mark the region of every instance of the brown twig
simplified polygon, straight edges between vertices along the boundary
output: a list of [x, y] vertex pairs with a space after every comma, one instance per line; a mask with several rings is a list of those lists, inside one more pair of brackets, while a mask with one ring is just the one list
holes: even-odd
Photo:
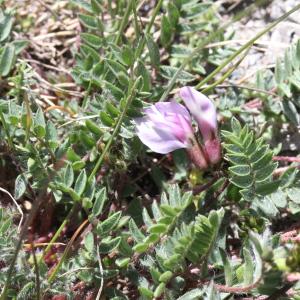
[[220, 177], [219, 173], [218, 175], [217, 173], [209, 182], [201, 185], [196, 186], [192, 189], [193, 195], [196, 195], [202, 192], [203, 191], [204, 191], [213, 185]]
[[241, 287], [232, 287], [224, 285], [216, 284], [214, 284], [215, 289], [221, 292], [228, 293], [238, 294], [243, 293], [249, 292], [251, 290], [257, 287], [259, 284], [262, 278], [263, 277], [259, 277], [255, 282], [247, 286]]

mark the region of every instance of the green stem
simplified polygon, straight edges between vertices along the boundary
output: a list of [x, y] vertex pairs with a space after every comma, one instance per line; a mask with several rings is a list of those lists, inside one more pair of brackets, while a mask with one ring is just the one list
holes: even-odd
[[159, 0], [152, 14], [150, 21], [147, 26], [145, 32], [144, 36], [143, 38], [138, 46], [137, 50], [135, 54], [135, 57], [136, 59], [140, 57], [142, 53], [146, 43], [146, 37], [150, 32], [153, 25], [156, 17], [162, 5], [163, 1], [164, 0]]
[[135, 91], [136, 87], [140, 80], [138, 77], [132, 86], [129, 90], [128, 95], [125, 101], [125, 106], [117, 121], [116, 125], [113, 132], [102, 153], [97, 162], [88, 179], [90, 182], [96, 174], [104, 159], [111, 146], [113, 141], [117, 135], [118, 133], [124, 118], [130, 105], [135, 94]]
[[138, 22], [137, 13], [136, 1], [134, 0], [133, 1], [133, 9], [134, 21], [134, 25], [136, 34], [136, 38], [139, 39], [140, 35], [140, 30]]
[[198, 89], [209, 81], [232, 61], [244, 51], [252, 46], [256, 40], [263, 36], [266, 33], [272, 29], [277, 25], [284, 20], [290, 15], [295, 12], [300, 8], [300, 4], [295, 7], [283, 15], [260, 32], [251, 39], [239, 49], [228, 58], [218, 67], [196, 86], [197, 90]]
[[118, 34], [115, 41], [115, 44], [118, 45], [121, 37], [124, 32], [126, 26], [128, 22], [129, 17], [133, 4], [134, 0], [130, 0], [130, 1], [125, 12], [125, 14], [123, 18], [119, 29]]
[[244, 59], [247, 55], [249, 51], [249, 48], [245, 53], [239, 60], [235, 65], [230, 68], [229, 69], [224, 75], [212, 84], [203, 89], [202, 92], [203, 93], [205, 94], [215, 87], [224, 82], [232, 73], [240, 64]]
[[178, 77], [181, 72], [192, 60], [198, 53], [201, 50], [209, 43], [225, 30], [227, 28], [235, 22], [241, 19], [245, 16], [251, 13], [256, 7], [256, 5], [259, 5], [263, 3], [267, 2], [267, 0], [260, 0], [253, 4], [249, 7], [249, 8], [238, 14], [230, 21], [224, 24], [222, 27], [215, 31], [211, 33], [204, 39], [203, 40], [198, 47], [194, 49], [190, 55], [184, 60], [171, 79], [168, 84], [164, 92], [159, 101], [164, 101], [167, 97], [172, 89]]
[[75, 203], [62, 223], [52, 238], [43, 252], [42, 256], [40, 257], [38, 261], [38, 264], [39, 266], [42, 260], [47, 254], [49, 250], [50, 250], [52, 246], [56, 241], [60, 235], [62, 231], [69, 221], [76, 208], [78, 207], [77, 202], [75, 202]]
[[65, 260], [71, 248], [73, 243], [81, 231], [88, 222], [88, 220], [87, 220], [82, 223], [73, 235], [71, 239], [68, 243], [60, 260], [49, 277], [48, 282], [51, 283], [55, 278], [61, 266]]

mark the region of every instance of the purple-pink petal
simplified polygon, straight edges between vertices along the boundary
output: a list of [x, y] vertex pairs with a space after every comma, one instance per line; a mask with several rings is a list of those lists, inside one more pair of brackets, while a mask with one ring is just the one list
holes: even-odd
[[204, 140], [208, 140], [212, 138], [212, 136], [216, 134], [217, 130], [217, 116], [215, 107], [212, 101], [207, 97], [203, 94], [199, 92], [195, 89], [187, 86], [180, 89], [180, 95], [186, 105], [193, 116], [195, 117]]
[[148, 120], [147, 116], [142, 118], [138, 118], [135, 120], [136, 126], [136, 130], [137, 134], [141, 141], [153, 151], [158, 153], [165, 154], [173, 151], [177, 149], [184, 148], [188, 147], [188, 143], [181, 142], [169, 129], [169, 127], [164, 127], [163, 123], [160, 127], [154, 127], [152, 122]]
[[191, 124], [191, 119], [189, 113], [185, 107], [178, 103], [174, 102], [166, 102], [153, 105], [145, 110], [145, 117], [135, 119], [136, 128], [137, 134], [143, 143], [149, 147], [154, 152], [165, 154], [180, 148], [185, 148], [190, 146], [190, 139], [193, 135], [193, 132]]

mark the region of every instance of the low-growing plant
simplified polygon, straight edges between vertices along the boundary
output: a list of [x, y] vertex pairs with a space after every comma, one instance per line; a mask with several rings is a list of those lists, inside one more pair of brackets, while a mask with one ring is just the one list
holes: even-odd
[[[71, 0], [67, 4], [68, 10], [77, 12], [82, 29], [79, 35], [80, 45], [74, 52], [74, 64], [70, 73], [77, 89], [71, 93], [56, 87], [57, 103], [45, 102], [36, 88], [40, 83], [35, 71], [20, 54], [26, 43], [11, 36], [13, 22], [12, 11], [4, 8], [0, 11], [0, 75], [5, 78], [8, 91], [1, 93], [0, 107], [2, 164], [9, 162], [16, 170], [13, 197], [2, 187], [26, 215], [26, 220], [17, 227], [19, 211], [4, 207], [0, 209], [0, 273], [1, 299], [177, 299], [181, 300], [204, 299], [300, 299], [300, 254], [299, 241], [300, 185], [298, 147], [287, 154], [275, 141], [284, 124], [295, 133], [299, 124], [300, 41], [290, 47], [283, 58], [278, 57], [275, 68], [266, 72], [258, 72], [256, 83], [245, 86], [230, 84], [229, 79], [242, 61], [255, 41], [299, 9], [298, 5], [273, 22], [238, 49], [226, 45], [234, 34], [228, 29], [232, 23], [246, 16], [266, 1], [258, 1], [222, 25], [220, 13], [226, 13], [226, 6], [214, 1], [160, 0], [146, 4], [142, 1]], [[210, 49], [207, 44], [220, 41], [222, 46]]]

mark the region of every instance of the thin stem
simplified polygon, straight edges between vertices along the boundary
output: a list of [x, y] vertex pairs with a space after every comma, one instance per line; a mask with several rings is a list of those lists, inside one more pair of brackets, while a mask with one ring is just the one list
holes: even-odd
[[234, 53], [228, 58], [218, 67], [204, 79], [198, 84], [196, 86], [197, 90], [209, 81], [218, 73], [240, 54], [253, 45], [255, 41], [261, 37], [276, 26], [277, 25], [284, 20], [293, 13], [297, 11], [300, 7], [300, 4], [295, 7], [280, 17], [256, 35], [241, 47]]
[[101, 277], [100, 281], [100, 285], [96, 298], [96, 300], [99, 300], [101, 296], [102, 290], [103, 290], [104, 280], [103, 269], [101, 259], [99, 248], [99, 246], [98, 244], [96, 248], [97, 250], [97, 258], [99, 266], [100, 273]]
[[66, 247], [62, 256], [60, 260], [51, 274], [48, 280], [49, 283], [53, 282], [54, 279], [62, 264], [66, 258], [70, 250], [73, 243], [81, 231], [84, 227], [89, 221], [87, 218], [81, 225], [80, 225], [73, 235]]
[[246, 293], [250, 291], [258, 286], [262, 279], [262, 277], [259, 277], [255, 282], [247, 286], [241, 287], [237, 287], [231, 286], [233, 287], [218, 284], [214, 284], [215, 289], [219, 291], [220, 292], [235, 294], [239, 294]]
[[23, 212], [21, 208], [18, 204], [16, 200], [8, 191], [1, 187], [0, 186], [0, 191], [3, 192], [9, 196], [14, 203], [21, 216], [18, 226], [18, 232], [20, 232], [21, 224], [22, 226], [24, 216]]
[[162, 5], [163, 1], [164, 0], [159, 0], [152, 14], [150, 21], [147, 26], [145, 32], [144, 36], [142, 40], [139, 45], [135, 54], [135, 57], [136, 59], [140, 57], [145, 46], [146, 42], [146, 37], [150, 32], [153, 25], [156, 17]]
[[22, 246], [22, 243], [27, 233], [28, 229], [35, 217], [40, 205], [43, 201], [46, 194], [46, 190], [43, 190], [40, 194], [35, 201], [29, 214], [27, 217], [25, 222], [20, 233], [20, 236], [16, 246], [15, 249], [9, 268], [7, 272], [5, 284], [3, 288], [0, 300], [6, 300], [7, 298], [7, 293], [10, 283], [11, 279], [14, 269], [18, 254]]
[[261, 93], [272, 96], [276, 97], [278, 95], [274, 93], [273, 92], [257, 88], [247, 86], [243, 85], [242, 85], [231, 83], [227, 84], [219, 84], [215, 87], [220, 88], [234, 88], [245, 89], [247, 90], [256, 92]]
[[134, 25], [136, 34], [136, 38], [139, 39], [140, 35], [140, 30], [139, 26], [138, 21], [137, 13], [136, 0], [133, 0], [133, 9], [134, 21]]
[[225, 81], [234, 71], [237, 68], [247, 55], [249, 51], [249, 48], [247, 52], [245, 52], [245, 53], [233, 67], [229, 68], [229, 70], [220, 78], [215, 82], [212, 84], [208, 86], [203, 90], [202, 89], [202, 93], [206, 93], [212, 89]]
[[113, 132], [102, 153], [97, 162], [88, 179], [90, 182], [96, 174], [101, 165], [102, 164], [105, 157], [118, 133], [124, 118], [130, 105], [135, 94], [135, 90], [137, 85], [140, 80], [138, 77], [129, 91], [128, 95], [125, 101], [125, 106], [117, 121], [116, 125]]
[[46, 256], [49, 251], [60, 235], [62, 231], [69, 221], [72, 215], [78, 206], [78, 202], [75, 202], [75, 203], [62, 223], [50, 241], [45, 249], [44, 248], [43, 255], [39, 258], [38, 265], [39, 265], [44, 257]]
[[32, 240], [31, 245], [31, 247], [33, 258], [35, 270], [36, 280], [36, 294], [37, 300], [39, 300], [41, 299], [40, 286], [40, 280], [39, 267], [37, 262], [36, 253], [35, 255], [34, 244]]
[[121, 37], [124, 32], [126, 26], [128, 22], [129, 17], [133, 4], [134, 0], [130, 0], [130, 2], [129, 2], [126, 10], [125, 13], [124, 18], [123, 16], [122, 21], [116, 38], [115, 43], [117, 45], [119, 44]]
[[226, 27], [227, 28], [235, 22], [250, 14], [255, 8], [256, 10], [256, 5], [261, 5], [268, 1], [266, 0], [260, 0], [255, 3], [249, 6], [249, 8], [236, 15], [232, 20], [226, 23], [220, 28], [217, 30], [212, 32], [204, 39], [203, 40], [198, 47], [194, 49], [190, 55], [184, 60], [171, 79], [168, 84], [164, 92], [159, 101], [164, 101], [169, 94], [173, 87], [178, 77], [181, 72], [192, 60], [198, 53], [201, 50], [214, 39], [220, 34], [225, 31]]

